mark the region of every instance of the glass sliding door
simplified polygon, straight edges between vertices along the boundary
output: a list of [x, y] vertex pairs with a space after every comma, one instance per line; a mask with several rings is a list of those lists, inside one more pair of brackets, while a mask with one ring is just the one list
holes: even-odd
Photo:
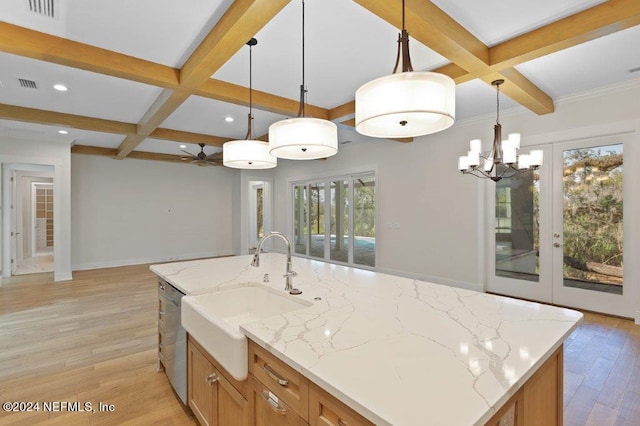
[[375, 180], [373, 176], [364, 176], [354, 180], [354, 213], [353, 238], [354, 242], [353, 247], [353, 263], [358, 265], [375, 266], [375, 250], [376, 240], [375, 217], [376, 206], [375, 191]]
[[293, 218], [292, 224], [295, 243], [295, 253], [304, 256], [368, 268], [375, 267], [376, 257], [376, 193], [375, 175], [371, 172], [356, 175], [335, 177], [292, 184]]
[[309, 230], [308, 223], [309, 223], [308, 216], [307, 202], [308, 198], [308, 185], [295, 185], [293, 191], [293, 195], [294, 213], [293, 217], [294, 231], [294, 252], [303, 255], [308, 255]]
[[331, 211], [330, 224], [330, 260], [348, 263], [350, 262], [349, 249], [350, 245], [349, 224], [349, 212], [348, 205], [350, 184], [349, 180], [340, 179], [331, 182], [330, 193], [330, 207]]
[[325, 182], [319, 182], [314, 184], [310, 185], [310, 206], [309, 210], [310, 224], [310, 242], [309, 255], [315, 257], [324, 258], [325, 246], [324, 248], [325, 236]]

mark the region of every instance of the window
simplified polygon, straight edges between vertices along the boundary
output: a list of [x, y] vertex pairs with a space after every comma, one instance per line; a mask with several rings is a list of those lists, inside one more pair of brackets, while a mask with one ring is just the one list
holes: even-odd
[[368, 267], [374, 267], [376, 242], [375, 227], [376, 206], [375, 187], [375, 176], [373, 172], [355, 175], [335, 177], [294, 183], [292, 187], [294, 240], [294, 252], [300, 255], [344, 264]]

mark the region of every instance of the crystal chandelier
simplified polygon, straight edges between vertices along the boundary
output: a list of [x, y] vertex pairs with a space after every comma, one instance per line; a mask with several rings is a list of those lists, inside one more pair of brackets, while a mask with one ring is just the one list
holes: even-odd
[[502, 127], [499, 121], [499, 104], [500, 86], [505, 80], [499, 79], [490, 83], [496, 87], [497, 118], [494, 127], [494, 139], [491, 151], [487, 154], [481, 152], [481, 139], [474, 139], [470, 141], [470, 149], [466, 156], [460, 156], [458, 160], [458, 169], [464, 174], [470, 174], [480, 178], [487, 178], [496, 182], [504, 178], [510, 178], [522, 173], [538, 169], [543, 163], [543, 150], [533, 150], [528, 154], [517, 155], [517, 152], [520, 148], [520, 133], [510, 133], [507, 140], [502, 140]]
[[421, 136], [444, 130], [453, 125], [455, 116], [455, 83], [448, 75], [432, 72], [414, 72], [409, 53], [409, 35], [405, 27], [405, 0], [402, 0], [402, 30], [399, 36], [396, 63], [392, 74], [366, 83], [355, 92], [355, 127], [358, 132], [367, 136], [386, 138], [399, 138]]
[[305, 98], [307, 91], [305, 84], [305, 25], [304, 12], [305, 4], [302, 0], [302, 83], [300, 87], [300, 105], [297, 118], [285, 119], [272, 124], [269, 128], [269, 145], [270, 153], [279, 158], [298, 160], [305, 160], [325, 158], [337, 154], [338, 146], [337, 127], [335, 123], [322, 119], [305, 117]]
[[269, 143], [253, 139], [253, 124], [252, 103], [252, 47], [256, 45], [258, 41], [253, 37], [246, 43], [249, 47], [249, 103], [248, 126], [246, 135], [244, 140], [240, 140], [230, 141], [223, 144], [223, 165], [230, 168], [249, 169], [264, 169], [276, 167], [278, 159], [269, 153]]

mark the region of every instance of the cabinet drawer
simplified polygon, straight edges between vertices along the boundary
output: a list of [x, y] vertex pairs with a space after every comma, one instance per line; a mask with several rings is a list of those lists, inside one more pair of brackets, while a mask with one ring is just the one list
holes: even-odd
[[316, 385], [311, 382], [309, 392], [309, 424], [312, 426], [320, 425], [321, 426], [347, 426], [374, 425], [352, 409]]
[[308, 419], [308, 394], [309, 384], [308, 379], [258, 345], [250, 341], [249, 344], [249, 369], [250, 373], [267, 387], [271, 392], [277, 396], [278, 400], [284, 403], [294, 411], [300, 415], [305, 421]]
[[249, 376], [252, 383], [252, 394], [253, 401], [252, 406], [253, 410], [252, 414], [255, 422], [255, 426], [300, 426], [307, 425], [306, 421], [287, 404], [264, 385], [254, 377]]

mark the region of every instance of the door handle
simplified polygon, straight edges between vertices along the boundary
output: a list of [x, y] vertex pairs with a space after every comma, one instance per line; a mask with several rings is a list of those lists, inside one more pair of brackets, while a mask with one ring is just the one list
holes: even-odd
[[561, 246], [561, 244], [557, 242], [553, 243], [553, 246], [556, 247], [556, 248]]

